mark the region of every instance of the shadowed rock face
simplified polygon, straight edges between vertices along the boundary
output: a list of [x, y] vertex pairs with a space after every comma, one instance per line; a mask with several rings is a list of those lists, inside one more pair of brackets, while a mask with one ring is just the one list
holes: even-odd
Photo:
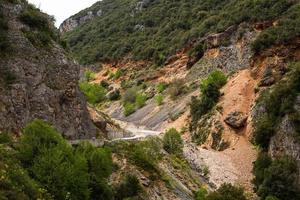
[[8, 85], [0, 81], [0, 131], [6, 131], [19, 134], [26, 124], [37, 118], [45, 120], [52, 124], [67, 138], [73, 139], [86, 138], [91, 138], [96, 134], [96, 130], [91, 121], [88, 113], [86, 109], [86, 103], [83, 96], [78, 89], [79, 66], [67, 57], [63, 49], [53, 42], [50, 47], [36, 47], [26, 38], [21, 30], [25, 28], [29, 30], [31, 29], [20, 22], [18, 17], [24, 6], [25, 5], [19, 5], [8, 4], [4, 6], [4, 13], [8, 20], [9, 28], [8, 35], [12, 48], [12, 53], [0, 59], [0, 70], [2, 74], [6, 73], [13, 78]]

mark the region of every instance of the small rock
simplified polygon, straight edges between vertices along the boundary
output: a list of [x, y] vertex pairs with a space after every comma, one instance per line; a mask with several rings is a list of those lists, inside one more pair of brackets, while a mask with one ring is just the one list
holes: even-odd
[[235, 111], [231, 113], [224, 119], [225, 123], [234, 128], [238, 129], [244, 127], [246, 123], [248, 116], [243, 113], [238, 111]]

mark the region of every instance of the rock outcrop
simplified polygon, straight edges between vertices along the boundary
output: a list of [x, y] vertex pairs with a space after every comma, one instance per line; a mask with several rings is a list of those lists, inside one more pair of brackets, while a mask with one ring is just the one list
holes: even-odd
[[101, 9], [97, 11], [87, 11], [82, 14], [79, 16], [74, 16], [67, 19], [60, 25], [59, 29], [62, 34], [73, 30], [79, 26], [85, 24], [90, 21], [96, 17], [98, 17], [102, 16], [103, 12]]
[[57, 128], [66, 138], [73, 139], [90, 138], [96, 136], [96, 128], [92, 123], [86, 108], [86, 103], [83, 96], [78, 88], [79, 70], [79, 66], [67, 56], [65, 52], [59, 45], [52, 41], [49, 47], [40, 47], [32, 43], [24, 33], [24, 29], [32, 31], [31, 28], [21, 22], [19, 16], [26, 6], [24, 3], [20, 4], [12, 4], [8, 3], [4, 5], [5, 10], [4, 14], [8, 22], [9, 27], [8, 32], [8, 41], [11, 45], [12, 50], [10, 54], [0, 59], [0, 67], [1, 75], [11, 77], [9, 82], [5, 84], [0, 79], [0, 132], [3, 131], [19, 134], [26, 124], [37, 118], [45, 120]]
[[236, 111], [234, 112], [233, 112], [229, 114], [228, 115], [225, 119], [225, 123], [234, 128], [237, 129], [244, 127], [246, 123], [248, 117], [244, 113]]

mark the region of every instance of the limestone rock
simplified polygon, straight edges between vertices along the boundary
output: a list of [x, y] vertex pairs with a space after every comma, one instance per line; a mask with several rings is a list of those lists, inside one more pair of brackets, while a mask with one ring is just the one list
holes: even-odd
[[244, 127], [246, 123], [248, 116], [243, 113], [238, 111], [235, 111], [229, 114], [228, 115], [225, 119], [225, 123], [234, 128], [238, 129]]
[[[17, 5], [5, 4], [5, 16], [7, 16], [9, 26], [8, 37], [9, 43], [12, 44], [13, 54], [4, 58], [0, 59], [0, 132], [3, 131], [16, 134], [20, 134], [23, 128], [31, 121], [38, 118], [46, 121], [51, 124], [68, 139], [84, 139], [96, 136], [96, 129], [89, 117], [86, 107], [86, 103], [83, 96], [78, 87], [79, 73], [79, 66], [66, 56], [64, 50], [53, 41], [50, 48], [35, 46], [23, 35], [22, 28], [31, 29], [18, 20], [18, 12], [21, 12], [24, 7], [22, 3]], [[8, 84], [2, 84], [3, 72], [7, 73], [12, 80]]]

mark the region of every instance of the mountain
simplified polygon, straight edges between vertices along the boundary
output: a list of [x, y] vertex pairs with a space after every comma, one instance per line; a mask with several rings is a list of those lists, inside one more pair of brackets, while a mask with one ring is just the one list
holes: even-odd
[[[258, 1], [246, 0], [247, 1], [231, 0], [221, 1], [215, 0], [211, 1], [201, 0], [178, 1], [160, 0], [144, 0], [140, 1], [128, 0], [124, 1], [118, 0], [104, 0], [98, 2], [88, 9], [84, 10], [68, 19], [61, 25], [60, 30], [64, 33], [64, 37], [68, 42], [72, 51], [77, 59], [82, 63], [92, 63], [99, 61], [122, 59], [125, 57], [129, 57], [135, 60], [144, 60], [151, 61], [160, 66], [171, 56], [185, 48], [189, 48], [197, 41], [201, 42], [199, 39], [210, 34], [225, 31], [228, 27], [245, 22], [252, 23], [269, 21], [265, 24], [269, 27], [255, 43], [254, 48], [258, 50], [269, 47], [273, 44], [295, 37], [299, 32], [293, 26], [298, 26], [297, 19], [293, 16], [297, 15], [297, 0], [279, 0]], [[273, 21], [279, 22], [278, 27], [274, 29], [270, 26]]]
[[120, 200], [124, 199], [209, 200], [227, 199], [232, 200], [298, 200], [300, 196], [300, 108], [300, 2], [296, 0], [180, 0], [103, 0], [67, 19], [58, 30], [54, 28], [53, 19], [24, 0], [0, 0], [0, 192], [0, 199], [79, 199]]
[[9, 3], [9, 1], [1, 1], [1, 35], [0, 88], [1, 92], [0, 97], [0, 130], [17, 134], [20, 134], [25, 125], [34, 119], [39, 118], [47, 121], [53, 125], [68, 138], [90, 138], [96, 134], [96, 130], [90, 119], [84, 98], [80, 92], [78, 87], [79, 73], [79, 66], [67, 55], [65, 51], [59, 43], [58, 33], [54, 27], [51, 18], [37, 9], [23, 1], [16, 3]]
[[[241, 184], [250, 193], [254, 192], [263, 199], [275, 198], [282, 199], [299, 199], [300, 162], [299, 155], [298, 127], [299, 119], [299, 61], [300, 5], [299, 1], [285, 0], [240, 1], [236, 0], [220, 1], [185, 1], [151, 0], [135, 1], [102, 0], [68, 19], [60, 27], [61, 35], [67, 42], [73, 55], [80, 63], [84, 64], [85, 75], [82, 85], [100, 85], [108, 98], [96, 102], [98, 108], [109, 114], [112, 118], [147, 129], [164, 132], [170, 128], [181, 130], [185, 144], [183, 150], [185, 159], [193, 168], [203, 172], [206, 165], [209, 170], [209, 182], [218, 187], [225, 183]], [[290, 185], [281, 189], [279, 185]], [[254, 145], [258, 146], [260, 150], [255, 150]]]

